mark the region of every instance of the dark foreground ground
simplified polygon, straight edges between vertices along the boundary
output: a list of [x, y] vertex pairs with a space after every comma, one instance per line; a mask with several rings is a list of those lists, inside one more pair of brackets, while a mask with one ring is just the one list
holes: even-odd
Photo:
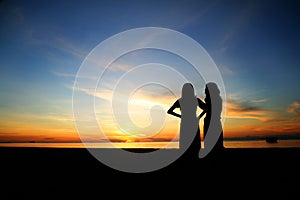
[[[168, 195], [168, 199], [182, 195], [186, 195], [185, 199], [191, 199], [194, 195], [200, 199], [202, 195], [218, 197], [220, 195], [226, 199], [235, 197], [239, 199], [254, 197], [261, 199], [262, 195], [270, 198], [280, 196], [285, 199], [289, 199], [293, 196], [299, 197], [300, 183], [300, 168], [299, 159], [300, 148], [232, 149], [225, 149], [221, 152], [207, 155], [204, 159], [193, 161], [186, 159], [179, 159], [163, 169], [146, 173], [128, 173], [119, 171], [106, 166], [93, 157], [86, 149], [32, 148], [0, 148], [1, 180], [1, 197], [7, 196], [11, 198], [16, 194], [20, 193], [30, 198], [41, 193], [46, 196], [53, 195], [67, 195], [69, 199], [80, 194], [89, 195], [100, 198], [108, 194], [106, 198], [115, 199], [120, 196], [127, 199], [139, 197], [149, 199], [153, 197], [161, 198], [163, 194]], [[143, 196], [139, 195], [141, 191]]]

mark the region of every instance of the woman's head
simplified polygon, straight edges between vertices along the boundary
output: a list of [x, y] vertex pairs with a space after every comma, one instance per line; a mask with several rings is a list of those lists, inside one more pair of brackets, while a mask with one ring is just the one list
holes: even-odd
[[182, 96], [183, 98], [190, 97], [195, 97], [194, 89], [192, 84], [190, 83], [185, 83], [182, 88]]
[[215, 96], [220, 94], [220, 91], [216, 83], [212, 82], [208, 82], [210, 83], [207, 83], [205, 89], [205, 93], [206, 95], [210, 95]]

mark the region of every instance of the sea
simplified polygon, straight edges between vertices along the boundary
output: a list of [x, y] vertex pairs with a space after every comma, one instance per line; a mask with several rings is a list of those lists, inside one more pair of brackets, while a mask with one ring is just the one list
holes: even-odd
[[[180, 143], [176, 142], [137, 142], [115, 143], [91, 142], [87, 143], [61, 142], [22, 142], [18, 143], [0, 143], [0, 147], [28, 147], [51, 148], [172, 148], [178, 148]], [[285, 140], [279, 140], [275, 143], [269, 143], [264, 140], [224, 140], [224, 148], [300, 148], [300, 139], [287, 139]], [[205, 146], [202, 140], [202, 147], [206, 147]]]

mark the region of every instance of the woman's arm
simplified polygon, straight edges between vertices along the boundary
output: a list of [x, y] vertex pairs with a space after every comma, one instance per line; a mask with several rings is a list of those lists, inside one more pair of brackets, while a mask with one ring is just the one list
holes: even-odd
[[197, 98], [198, 104], [198, 105], [202, 110], [206, 111], [207, 106], [206, 103], [204, 103], [201, 99]]
[[181, 115], [174, 112], [174, 109], [181, 107], [180, 106], [178, 99], [169, 109], [167, 112], [167, 113], [177, 117], [181, 118]]
[[203, 110], [202, 113], [198, 116], [199, 120], [207, 111], [207, 106], [201, 99], [197, 98], [198, 104], [198, 106]]

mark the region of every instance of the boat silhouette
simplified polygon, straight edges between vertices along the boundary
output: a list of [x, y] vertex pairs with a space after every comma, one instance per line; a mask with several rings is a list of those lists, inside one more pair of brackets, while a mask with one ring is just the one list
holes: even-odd
[[265, 141], [268, 143], [277, 143], [278, 141], [277, 142], [277, 137], [271, 136], [269, 136], [265, 138]]

